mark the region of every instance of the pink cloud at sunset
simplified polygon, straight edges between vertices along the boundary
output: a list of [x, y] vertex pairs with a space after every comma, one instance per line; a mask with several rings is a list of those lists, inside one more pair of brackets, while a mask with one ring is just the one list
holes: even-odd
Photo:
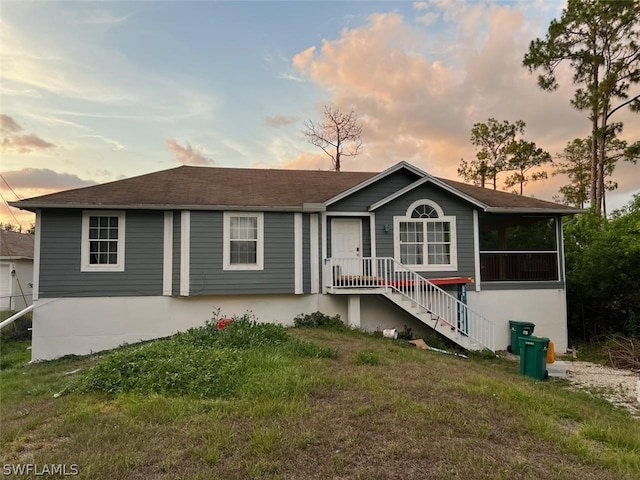
[[214, 162], [195, 149], [188, 143], [184, 147], [180, 145], [173, 139], [166, 139], [165, 145], [174, 155], [176, 161], [184, 165], [212, 165]]

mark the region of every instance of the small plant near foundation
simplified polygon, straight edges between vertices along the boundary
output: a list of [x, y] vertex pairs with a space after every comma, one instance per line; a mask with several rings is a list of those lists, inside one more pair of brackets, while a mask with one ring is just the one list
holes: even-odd
[[321, 312], [318, 311], [310, 314], [300, 314], [294, 318], [294, 323], [295, 327], [325, 328], [327, 329], [344, 330], [349, 329], [342, 320], [339, 314], [332, 317]]

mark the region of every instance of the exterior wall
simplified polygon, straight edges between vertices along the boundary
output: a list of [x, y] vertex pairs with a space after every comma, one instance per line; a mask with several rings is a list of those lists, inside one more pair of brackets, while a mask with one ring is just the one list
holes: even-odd
[[109, 296], [162, 295], [164, 219], [162, 211], [127, 211], [126, 220], [125, 270], [121, 272], [80, 272], [81, 260], [80, 255], [82, 214], [82, 210], [44, 210], [41, 217], [41, 234], [39, 292], [40, 298]]
[[[137, 297], [51, 298], [36, 300], [34, 304], [32, 342], [32, 360], [47, 360], [70, 354], [83, 355], [117, 347], [123, 344], [164, 337], [189, 328], [200, 326], [212, 318], [212, 312], [219, 307], [221, 315], [231, 316], [249, 311], [260, 321], [292, 326], [294, 317], [302, 313], [322, 312], [329, 315], [339, 314], [344, 321], [348, 323], [348, 295], [290, 295], [239, 295], [180, 297], [155, 296]], [[388, 328], [403, 329], [410, 326], [418, 337], [429, 328], [383, 298], [375, 295], [361, 295], [361, 328], [371, 332]]]
[[[376, 257], [394, 257], [394, 229], [393, 216], [405, 216], [408, 208], [413, 202], [422, 199], [427, 199], [436, 202], [443, 210], [445, 216], [456, 216], [457, 263], [458, 271], [442, 271], [417, 272], [428, 278], [447, 277], [454, 276], [475, 277], [475, 269], [473, 211], [469, 205], [437, 187], [427, 183], [410, 191], [398, 198], [382, 206], [376, 210], [376, 240], [377, 252]], [[387, 233], [383, 229], [384, 224], [389, 224], [391, 228]]]
[[293, 325], [293, 318], [302, 312], [311, 313], [319, 309], [318, 303], [320, 295], [292, 295], [235, 295], [188, 297], [183, 298], [156, 296], [137, 297], [51, 298], [36, 300], [33, 315], [32, 360], [47, 360], [70, 354], [83, 355], [119, 346], [123, 344], [164, 337], [189, 328], [202, 325], [211, 318], [214, 309], [221, 308], [221, 315], [230, 316], [251, 311], [259, 321]]
[[[0, 279], [3, 285], [3, 292], [6, 291], [7, 297], [3, 297], [1, 302], [3, 309], [14, 311], [18, 311], [23, 309], [32, 304], [33, 288], [32, 290], [33, 276], [33, 260], [27, 259], [14, 259], [12, 260], [4, 260], [0, 262], [2, 266], [0, 270], [3, 276]], [[15, 276], [11, 275], [11, 271], [15, 271]]]
[[532, 289], [528, 290], [502, 290], [474, 292], [476, 291], [468, 291], [468, 303], [469, 307], [495, 323], [496, 349], [501, 350], [506, 349], [510, 342], [509, 320], [531, 322], [535, 324], [534, 335], [549, 338], [553, 341], [556, 352], [561, 353], [566, 352], [568, 343], [566, 307], [566, 297], [564, 289], [551, 289], [546, 290]]
[[293, 293], [295, 285], [294, 270], [294, 214], [286, 212], [264, 212], [264, 270], [223, 270], [223, 211], [191, 211], [190, 260], [190, 295], [237, 294]]

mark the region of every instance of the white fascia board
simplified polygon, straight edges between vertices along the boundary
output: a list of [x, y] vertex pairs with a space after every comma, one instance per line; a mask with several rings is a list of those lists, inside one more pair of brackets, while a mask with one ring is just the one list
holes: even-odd
[[513, 207], [487, 207], [485, 211], [489, 213], [507, 213], [530, 214], [566, 214], [566, 215], [587, 213], [588, 209], [580, 209], [567, 207], [563, 209], [560, 205], [558, 208], [548, 207], [550, 208], [535, 208]]
[[314, 212], [312, 213], [326, 211], [326, 207], [324, 204], [320, 203], [303, 203], [302, 210], [304, 212]]
[[112, 210], [194, 210], [217, 211], [271, 211], [300, 212], [304, 211], [304, 206], [265, 206], [243, 205], [190, 205], [168, 204], [94, 204], [88, 203], [84, 204], [54, 203], [31, 203], [27, 201], [22, 201], [18, 202], [9, 202], [9, 204], [19, 209], [31, 211], [38, 208], [73, 209]]
[[386, 197], [371, 205], [368, 210], [372, 211], [390, 202], [412, 190], [428, 182], [429, 182], [458, 197], [472, 204], [481, 209], [486, 211], [487, 206], [476, 199], [465, 194], [432, 176], [426, 173], [426, 176]]
[[337, 195], [326, 201], [324, 205], [328, 206], [342, 199], [347, 197], [363, 188], [372, 184], [394, 172], [404, 169], [408, 170], [417, 175], [422, 176], [428, 175], [426, 173], [414, 166], [404, 161], [402, 161], [364, 181]]

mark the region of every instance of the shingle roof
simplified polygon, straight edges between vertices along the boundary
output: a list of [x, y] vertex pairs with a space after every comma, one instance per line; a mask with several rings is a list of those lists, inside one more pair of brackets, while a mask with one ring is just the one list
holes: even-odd
[[[349, 172], [208, 167], [181, 166], [176, 168], [93, 186], [75, 189], [27, 199], [11, 204], [20, 208], [29, 209], [52, 207], [133, 207], [150, 208], [167, 206], [182, 207], [257, 207], [278, 209], [289, 208], [301, 208], [305, 204], [321, 204], [379, 174], [372, 172]], [[454, 194], [473, 199], [474, 203], [486, 206], [489, 211], [501, 210], [526, 211], [553, 210], [558, 213], [577, 213], [581, 210], [538, 199], [492, 190], [445, 179], [436, 179], [451, 188]]]
[[34, 240], [32, 235], [9, 231], [4, 230], [0, 230], [0, 257], [21, 258], [29, 258], [33, 259], [34, 253]]
[[117, 205], [138, 206], [161, 205], [201, 206], [253, 206], [276, 207], [300, 207], [305, 203], [320, 203], [365, 180], [376, 173], [357, 172], [313, 171], [180, 166], [176, 168], [93, 186], [60, 192], [15, 202], [16, 206], [27, 207], [31, 204], [54, 205]]
[[551, 202], [530, 197], [505, 192], [463, 183], [451, 180], [439, 178], [442, 181], [457, 190], [475, 199], [488, 207], [511, 209], [534, 209], [575, 210], [577, 214], [581, 210]]

